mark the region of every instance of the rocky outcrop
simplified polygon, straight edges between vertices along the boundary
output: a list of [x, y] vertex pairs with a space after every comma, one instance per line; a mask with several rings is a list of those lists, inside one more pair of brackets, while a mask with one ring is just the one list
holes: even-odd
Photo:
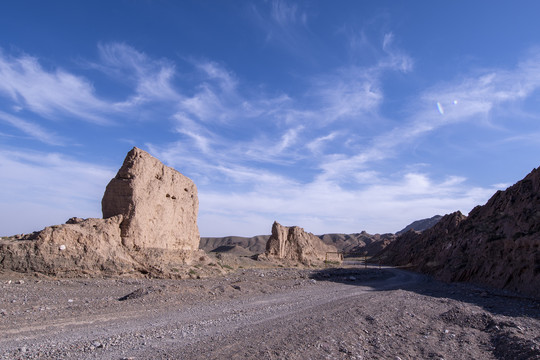
[[[428, 272], [433, 269], [435, 263], [434, 259], [438, 256], [442, 242], [450, 232], [455, 231], [458, 226], [467, 217], [458, 211], [444, 216], [435, 226], [423, 232], [410, 230], [401, 235], [383, 251], [383, 257], [387, 263], [398, 264], [402, 266], [411, 266], [421, 271]], [[427, 259], [433, 259], [428, 262]], [[425, 262], [418, 259], [426, 260]]]
[[338, 252], [335, 247], [326, 244], [316, 236], [310, 233], [305, 232], [304, 229], [296, 226], [290, 227], [283, 226], [274, 221], [272, 228], [272, 234], [269, 239], [266, 246], [266, 257], [284, 260], [290, 260], [300, 262], [306, 264], [310, 264], [311, 262], [324, 261], [328, 252]]
[[499, 288], [512, 290], [535, 296], [540, 298], [540, 169], [535, 169], [521, 181], [504, 191], [498, 191], [485, 205], [475, 207], [467, 217], [458, 212], [445, 216], [432, 228], [421, 233], [410, 231], [402, 235], [385, 249], [381, 255], [386, 263], [396, 265], [407, 265], [416, 270], [435, 275], [440, 279], [448, 281], [464, 281], [480, 283]]
[[410, 230], [418, 231], [421, 232], [431, 228], [432, 227], [440, 221], [442, 217], [441, 215], [436, 215], [432, 217], [415, 221], [408, 225], [404, 228], [396, 233], [396, 235], [400, 235]]
[[39, 232], [25, 236], [14, 241], [5, 241], [0, 244], [0, 262], [3, 269], [21, 272], [29, 271], [47, 274], [61, 275], [78, 274], [92, 274], [98, 272], [106, 274], [122, 273], [140, 269], [141, 265], [136, 262], [121, 243], [120, 230], [122, 216], [118, 215], [105, 220], [101, 219], [70, 219], [66, 224], [47, 227]]
[[53, 275], [87, 275], [120, 274], [137, 272], [145, 274], [162, 275], [168, 268], [172, 269], [189, 262], [198, 251], [199, 239], [197, 224], [198, 201], [196, 188], [193, 182], [175, 170], [166, 166], [147, 153], [134, 147], [128, 154], [123, 165], [114, 179], [108, 184], [102, 203], [104, 219], [90, 219], [70, 218], [66, 224], [47, 227], [41, 231], [19, 237], [5, 238], [0, 241], [0, 269], [22, 272], [35, 272]]
[[122, 215], [121, 234], [123, 245], [133, 250], [152, 248], [186, 252], [197, 250], [199, 246], [199, 233], [197, 225], [198, 201], [196, 186], [191, 180], [172, 168], [166, 166], [146, 152], [134, 147], [127, 155], [122, 166], [115, 177], [108, 184], [102, 200], [103, 218], [107, 218], [118, 215]]

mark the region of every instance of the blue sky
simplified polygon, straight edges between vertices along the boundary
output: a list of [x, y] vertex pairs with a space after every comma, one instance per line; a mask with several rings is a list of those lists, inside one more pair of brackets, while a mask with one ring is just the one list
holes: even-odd
[[101, 196], [132, 146], [140, 147], [195, 181], [199, 191], [199, 227], [202, 236], [270, 234], [272, 221], [301, 226], [312, 233], [395, 232], [417, 219], [460, 210], [466, 214], [476, 205], [484, 203], [496, 191], [517, 182], [540, 163], [540, 4], [536, 1], [413, 1], [86, 1], [18, 1], [0, 3], [0, 235], [31, 232], [73, 217], [101, 217]]

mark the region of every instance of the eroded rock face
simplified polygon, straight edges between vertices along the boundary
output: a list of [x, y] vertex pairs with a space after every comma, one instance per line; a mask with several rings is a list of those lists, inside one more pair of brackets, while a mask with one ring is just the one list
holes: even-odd
[[432, 227], [438, 223], [438, 221], [443, 217], [439, 215], [432, 216], [434, 217], [419, 220], [415, 221], [408, 225], [404, 228], [396, 233], [396, 235], [400, 235], [410, 230], [418, 231], [421, 232], [431, 228]]
[[198, 203], [197, 190], [195, 185], [191, 180], [172, 168], [166, 166], [146, 152], [134, 147], [127, 155], [122, 166], [116, 175], [107, 186], [102, 202], [103, 217], [107, 218], [117, 215], [122, 215], [124, 220], [121, 225], [121, 235], [124, 246], [133, 249], [155, 248], [176, 251], [194, 251], [198, 249], [200, 239], [197, 224]]
[[109, 183], [102, 201], [104, 219], [90, 219], [70, 218], [66, 224], [47, 227], [41, 231], [32, 234], [4, 239], [0, 240], [0, 269], [22, 272], [37, 272], [52, 275], [65, 275], [69, 276], [131, 273], [135, 272], [165, 277], [168, 269], [176, 269], [180, 265], [187, 264], [196, 256], [204, 256], [198, 252], [199, 238], [197, 223], [198, 200], [196, 188], [192, 181], [175, 170], [164, 165], [158, 160], [138, 148], [133, 148], [128, 154], [116, 177]]
[[0, 244], [0, 253], [3, 257], [1, 267], [7, 270], [23, 272], [31, 271], [55, 275], [84, 274], [107, 273], [116, 274], [136, 270], [142, 267], [132, 257], [121, 243], [120, 230], [122, 216], [118, 215], [105, 220], [101, 219], [70, 219], [66, 224], [47, 227], [41, 231], [24, 237], [15, 241], [8, 241]]
[[336, 247], [325, 244], [321, 239], [314, 235], [304, 231], [304, 229], [296, 226], [290, 227], [283, 226], [274, 221], [272, 228], [272, 234], [269, 239], [266, 246], [266, 255], [270, 258], [275, 258], [285, 260], [289, 260], [301, 262], [307, 264], [313, 261], [324, 261], [327, 252], [337, 252]]
[[388, 264], [399, 265], [408, 265], [417, 270], [434, 275], [443, 280], [450, 281], [468, 281], [486, 284], [495, 287], [512, 290], [540, 297], [540, 169], [535, 169], [526, 177], [505, 191], [498, 191], [485, 205], [474, 208], [467, 218], [458, 212], [445, 216], [432, 228], [420, 234], [410, 231], [402, 235], [385, 249], [382, 255]]

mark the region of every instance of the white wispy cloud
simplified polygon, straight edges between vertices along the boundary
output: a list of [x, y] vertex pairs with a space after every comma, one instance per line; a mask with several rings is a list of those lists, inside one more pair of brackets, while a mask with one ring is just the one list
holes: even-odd
[[[290, 177], [275, 179], [269, 173], [264, 174], [267, 181], [260, 181], [258, 168], [242, 168], [235, 181], [253, 185], [231, 192], [217, 192], [203, 187], [201, 194], [201, 204], [206, 204], [201, 213], [201, 222], [225, 220], [226, 214], [237, 213], [239, 221], [229, 222], [231, 229], [243, 227], [246, 235], [253, 235], [255, 230], [250, 230], [242, 219], [249, 218], [254, 229], [264, 226], [263, 222], [274, 219], [303, 226], [312, 232], [325, 232], [332, 231], [353, 232], [364, 228], [371, 232], [396, 231], [415, 219], [461, 210], [465, 214], [476, 205], [484, 203], [501, 185], [471, 188], [464, 176], [449, 175], [443, 180], [435, 180], [427, 172], [381, 173], [373, 170], [374, 165], [382, 161], [399, 156], [400, 152], [419, 139], [444, 127], [494, 117], [494, 111], [509, 103], [525, 99], [540, 87], [538, 67], [529, 58], [513, 69], [497, 69], [474, 75], [428, 89], [416, 98], [408, 116], [394, 127], [375, 136], [356, 154], [338, 153], [320, 151], [321, 145], [343, 134], [335, 132], [315, 138], [305, 144], [305, 148], [316, 154], [320, 159], [318, 166], [320, 170], [307, 182], [299, 181]], [[380, 97], [374, 96], [371, 102], [364, 102], [356, 109], [343, 111], [344, 116], [359, 117], [368, 110], [376, 114], [377, 108], [385, 99], [378, 89]], [[332, 108], [330, 100], [312, 112], [304, 112], [300, 109], [290, 108], [283, 113], [303, 114], [295, 119], [312, 120], [326, 108]], [[410, 65], [400, 60], [379, 64], [379, 69], [393, 69], [401, 71], [410, 71]], [[370, 93], [363, 88], [351, 87], [351, 93]], [[237, 171], [232, 162], [218, 170]], [[391, 35], [385, 39], [384, 47], [388, 50], [392, 40]], [[360, 78], [368, 84], [376, 84], [378, 79]], [[443, 104], [445, 110], [442, 115], [437, 109], [436, 102]], [[338, 84], [336, 92], [349, 87]], [[320, 85], [333, 83], [320, 81]]]
[[344, 69], [340, 69], [334, 73], [322, 75], [314, 79], [312, 88], [310, 94], [315, 99], [314, 104], [320, 104], [321, 108], [317, 115], [321, 120], [326, 123], [342, 119], [349, 120], [352, 118], [362, 121], [361, 116], [374, 112], [383, 100], [383, 96], [377, 76], [375, 76], [367, 69], [351, 67]]
[[65, 115], [99, 124], [105, 124], [109, 122], [103, 114], [111, 108], [108, 103], [96, 96], [95, 90], [90, 82], [83, 77], [77, 76], [58, 68], [50, 71], [43, 69], [37, 58], [27, 55], [17, 57], [6, 55], [0, 50], [0, 94], [6, 96], [18, 106], [29, 110], [43, 117], [57, 119]]
[[[507, 106], [512, 103], [525, 99], [540, 87], [540, 51], [531, 51], [525, 60], [520, 62], [514, 69], [493, 69], [481, 71], [478, 75], [466, 77], [454, 83], [448, 83], [439, 85], [427, 90], [421, 97], [424, 108], [421, 114], [423, 118], [430, 118], [434, 122], [444, 124], [469, 120], [473, 117], [482, 115], [485, 120], [495, 108], [502, 105]], [[434, 117], [429, 109], [433, 107], [438, 102], [445, 108], [443, 117]], [[500, 111], [505, 109], [496, 109]]]
[[[123, 101], [100, 100], [90, 83], [82, 77], [59, 70], [45, 71], [36, 58], [0, 56], [0, 92], [22, 111], [30, 110], [45, 117], [64, 112], [74, 115], [89, 110], [90, 118], [115, 111], [125, 114], [162, 109], [169, 127], [179, 137], [168, 143], [146, 144], [152, 154], [194, 179], [200, 190], [200, 223], [202, 228], [213, 228], [212, 223], [230, 227], [232, 235], [252, 235], [275, 219], [293, 225], [300, 225], [313, 232], [395, 231], [416, 219], [458, 210], [466, 212], [489, 197], [495, 188], [469, 188], [468, 180], [462, 176], [449, 174], [442, 180], [425, 170], [413, 169], [397, 160], [395, 169], [384, 171], [376, 166], [389, 159], [395, 159], [418, 140], [442, 128], [469, 122], [502, 122], [502, 127], [510, 125], [495, 115], [506, 105], [526, 99], [540, 87], [540, 56], [534, 53], [513, 69], [492, 69], [429, 88], [413, 99], [404, 117], [399, 119], [384, 119], [379, 110], [386, 100], [382, 80], [388, 72], [409, 72], [413, 70], [413, 61], [396, 47], [394, 34], [388, 33], [381, 44], [383, 54], [371, 66], [343, 65], [305, 80], [310, 86], [301, 94], [274, 93], [269, 95], [256, 87], [250, 87], [232, 70], [220, 63], [201, 59], [186, 61], [192, 66], [189, 83], [183, 82], [172, 61], [165, 59], [156, 59], [122, 43], [100, 44], [100, 63], [93, 66], [119, 81], [127, 81], [130, 92]], [[69, 216], [77, 215], [76, 203], [87, 204], [81, 216], [100, 216], [90, 202], [100, 198], [105, 184], [114, 175], [111, 170], [56, 154], [1, 150], [0, 155], [0, 172], [11, 175], [0, 177], [0, 186], [14, 193], [27, 193], [20, 203], [34, 203], [42, 209], [50, 209], [48, 202], [69, 210]], [[46, 144], [59, 146], [63, 139], [45, 128], [18, 115], [0, 112], [1, 121]], [[276, 10], [273, 21], [296, 26], [300, 21], [300, 9], [289, 4]], [[387, 125], [364, 136], [361, 132], [374, 122], [385, 120]], [[59, 94], [39, 96], [34, 86], [50, 91], [61, 90]], [[16, 199], [5, 196], [5, 208], [13, 207]], [[506, 141], [513, 141], [523, 135], [513, 133]], [[37, 85], [25, 83], [37, 75]], [[437, 110], [437, 102], [445, 109], [442, 113]]]
[[106, 167], [87, 162], [77, 160], [62, 154], [23, 150], [0, 149], [0, 214], [2, 221], [2, 235], [39, 230], [46, 226], [63, 223], [72, 216], [87, 217], [101, 217], [100, 200], [107, 182], [114, 176], [114, 171]]
[[[351, 156], [343, 155], [329, 155], [323, 158], [320, 166], [323, 171], [322, 178], [331, 178], [336, 179], [343, 178], [345, 174], [366, 169], [369, 165], [379, 161], [397, 156], [402, 148], [425, 136], [443, 127], [469, 122], [474, 122], [491, 126], [489, 119], [497, 117], [493, 111], [513, 102], [524, 100], [540, 87], [540, 70], [536, 60], [540, 61], [540, 54], [532, 53], [531, 57], [520, 63], [513, 70], [501, 69], [495, 69], [479, 74], [460, 79], [454, 82], [437, 85], [423, 92], [418, 99], [412, 101], [413, 104], [409, 110], [411, 114], [405, 119], [404, 123], [377, 135], [366, 145], [362, 151]], [[444, 107], [443, 114], [438, 110], [437, 103]], [[507, 116], [505, 121], [512, 120], [512, 116]], [[511, 122], [505, 125], [511, 127]]]
[[382, 68], [386, 67], [404, 72], [408, 72], [412, 70], [414, 66], [414, 62], [412, 58], [407, 54], [402, 51], [394, 45], [394, 38], [395, 38], [393, 33], [386, 33], [383, 39], [382, 48], [384, 52], [387, 56], [382, 59], [378, 66]]
[[319, 154], [323, 153], [324, 148], [325, 144], [335, 139], [338, 134], [338, 131], [334, 131], [329, 134], [324, 136], [317, 137], [317, 138], [309, 142], [306, 146], [311, 152], [315, 154]]
[[298, 5], [293, 2], [289, 2], [282, 0], [273, 0], [271, 3], [271, 11], [270, 15], [273, 20], [282, 27], [287, 27], [299, 23], [299, 22], [305, 25], [307, 21], [307, 16], [305, 12], [300, 11]]
[[215, 62], [209, 61], [201, 61], [195, 63], [195, 66], [205, 73], [209, 79], [214, 79], [218, 81], [220, 86], [225, 92], [230, 93], [234, 93], [237, 83], [238, 83], [234, 75], [224, 67]]
[[[450, 213], [458, 209], [466, 213], [476, 205], [485, 201], [493, 193], [494, 189], [468, 189], [463, 179], [447, 179], [441, 182], [435, 182], [426, 175], [411, 173], [397, 179], [381, 177], [371, 184], [359, 189], [344, 189], [331, 182], [313, 182], [308, 184], [288, 183], [283, 187], [267, 182], [253, 191], [229, 194], [221, 192], [208, 191], [204, 188], [200, 190], [200, 220], [202, 224], [219, 219], [226, 226], [236, 230], [232, 233], [249, 236], [256, 234], [259, 228], [270, 228], [272, 220], [277, 220], [288, 225], [299, 225], [313, 233], [337, 232], [350, 233], [365, 230], [372, 233], [381, 232], [395, 232], [414, 220], [440, 214]], [[243, 224], [244, 217], [254, 218], [252, 224]], [[234, 218], [229, 214], [238, 214]]]
[[29, 136], [41, 142], [51, 145], [63, 145], [66, 141], [62, 139], [62, 137], [58, 135], [51, 131], [45, 129], [40, 126], [39, 125], [29, 121], [21, 119], [20, 117], [16, 116], [0, 111], [0, 121], [3, 121], [14, 127], [18, 129]]
[[378, 111], [385, 98], [381, 79], [387, 72], [410, 72], [413, 68], [413, 61], [409, 56], [392, 45], [393, 41], [393, 34], [386, 34], [382, 45], [383, 51], [375, 63], [369, 66], [347, 65], [314, 77], [312, 81], [312, 87], [307, 94], [315, 100], [311, 103], [319, 107], [314, 113], [324, 124], [338, 120], [352, 120], [358, 122], [371, 122], [378, 117]]
[[252, 19], [255, 23], [262, 31], [265, 37], [266, 44], [276, 45], [286, 50], [295, 56], [310, 62], [314, 60], [310, 56], [312, 48], [313, 38], [312, 34], [309, 29], [309, 18], [308, 13], [302, 5], [297, 2], [282, 0], [273, 0], [264, 4], [253, 5], [251, 8], [252, 12]]
[[184, 113], [176, 113], [173, 117], [177, 123], [176, 130], [178, 133], [183, 134], [189, 137], [194, 143], [195, 147], [199, 148], [203, 153], [211, 155], [213, 152], [211, 146], [213, 142], [212, 138], [215, 138], [215, 135], [204, 127], [200, 125]]
[[173, 84], [176, 73], [174, 64], [168, 60], [164, 59], [154, 59], [126, 44], [122, 43], [101, 43], [98, 47], [101, 62], [92, 64], [91, 66], [119, 79], [125, 82], [127, 78], [134, 85], [135, 89], [134, 94], [130, 95], [128, 99], [115, 105], [122, 109], [140, 106], [147, 102], [154, 101], [164, 101], [171, 102], [180, 101], [182, 97]]

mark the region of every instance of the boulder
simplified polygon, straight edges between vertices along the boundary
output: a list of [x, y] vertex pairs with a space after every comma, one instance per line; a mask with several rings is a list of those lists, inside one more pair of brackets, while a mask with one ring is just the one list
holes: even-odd
[[333, 246], [325, 244], [320, 238], [311, 233], [305, 232], [303, 228], [296, 226], [288, 227], [280, 225], [278, 222], [274, 222], [272, 228], [272, 234], [268, 240], [266, 247], [266, 257], [271, 258], [296, 261], [306, 264], [318, 261], [324, 261], [327, 253], [331, 252], [335, 253], [338, 250]]

